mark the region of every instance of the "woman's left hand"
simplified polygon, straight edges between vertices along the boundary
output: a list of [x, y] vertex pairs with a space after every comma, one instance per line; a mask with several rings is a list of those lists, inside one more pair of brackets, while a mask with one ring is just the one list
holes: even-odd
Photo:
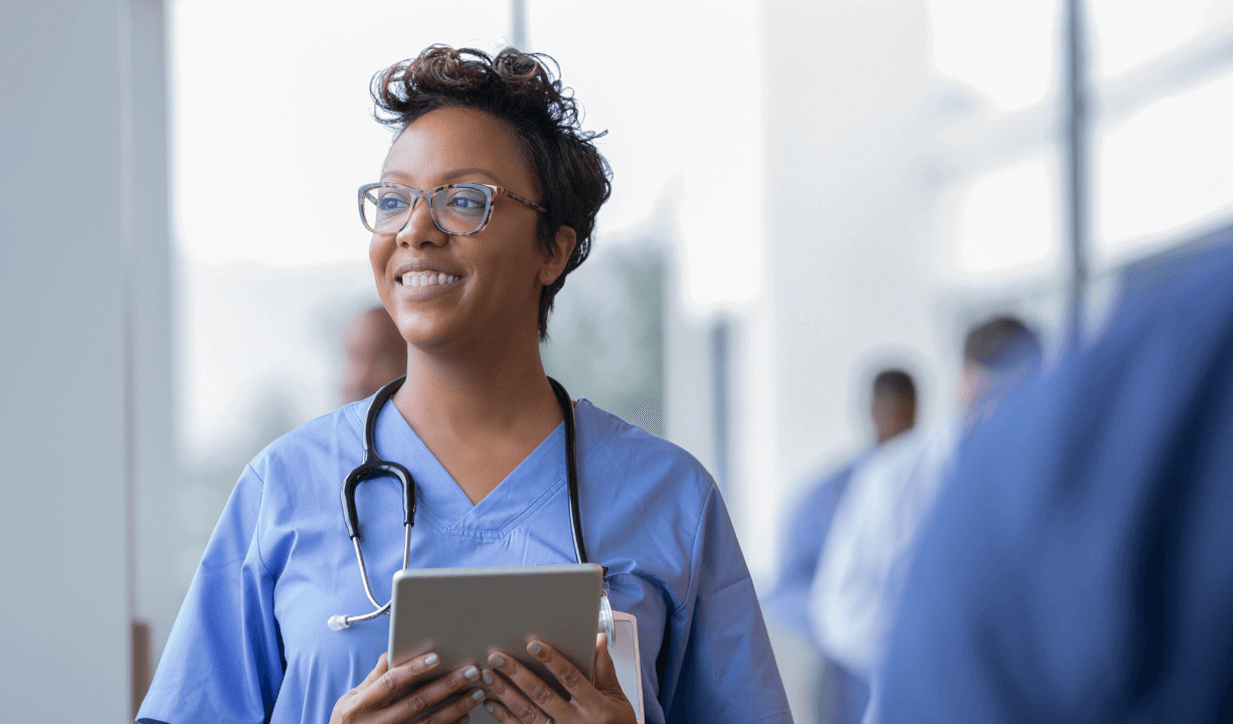
[[637, 720], [634, 710], [622, 691], [608, 650], [606, 636], [600, 633], [597, 638], [594, 664], [595, 680], [594, 685], [573, 665], [548, 644], [541, 641], [531, 641], [527, 647], [528, 653], [543, 664], [569, 693], [572, 699], [566, 701], [541, 679], [511, 656], [498, 651], [489, 655], [489, 663], [500, 675], [483, 671], [484, 688], [490, 693], [485, 706], [502, 724], [635, 724]]

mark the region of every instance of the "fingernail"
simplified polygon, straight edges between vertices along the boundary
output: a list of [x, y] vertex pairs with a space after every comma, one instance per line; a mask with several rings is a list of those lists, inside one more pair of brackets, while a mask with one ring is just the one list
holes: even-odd
[[482, 706], [490, 713], [494, 713], [494, 708], [492, 704], [486, 703]]
[[437, 665], [439, 662], [439, 658], [434, 652], [425, 657], [423, 662], [425, 666], [431, 667]]
[[529, 652], [538, 655], [541, 651], [541, 645], [537, 642], [531, 642], [528, 647]]
[[476, 666], [471, 666], [464, 670], [464, 676], [468, 679], [474, 679], [479, 677], [479, 671]]
[[495, 653], [490, 655], [489, 659], [492, 664], [496, 666], [503, 666], [505, 662], [504, 658], [500, 655]]
[[482, 672], [482, 679], [485, 684], [491, 685], [493, 682], [493, 678], [489, 672], [486, 670]]
[[480, 689], [475, 689], [471, 696], [472, 700], [478, 701], [483, 699], [485, 695], [484, 691]]

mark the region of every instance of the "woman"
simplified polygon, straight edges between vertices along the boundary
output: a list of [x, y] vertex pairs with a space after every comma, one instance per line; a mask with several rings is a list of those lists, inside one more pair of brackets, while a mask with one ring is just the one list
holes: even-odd
[[[384, 458], [404, 464], [417, 484], [418, 509], [409, 562], [412, 568], [522, 565], [574, 562], [565, 473], [561, 409], [538, 354], [555, 294], [588, 253], [596, 214], [609, 193], [607, 165], [579, 124], [574, 103], [538, 58], [509, 48], [496, 56], [438, 46], [378, 74], [372, 91], [384, 121], [398, 131], [377, 184], [360, 189], [377, 291], [408, 345], [407, 379], [377, 417], [375, 443]], [[309, 423], [272, 444], [246, 468], [210, 541], [140, 714], [143, 721], [404, 722], [444, 702], [425, 722], [460, 721], [481, 703], [501, 723], [633, 722], [636, 715], [615, 681], [606, 645], [597, 640], [594, 684], [574, 674], [546, 642], [532, 641], [527, 650], [570, 686], [571, 700], [560, 698], [509, 656], [493, 655], [483, 668], [466, 667], [402, 697], [433, 671], [437, 657], [429, 654], [390, 670], [384, 658], [389, 622], [383, 616], [336, 633], [324, 625], [335, 614], [369, 609], [337, 503], [341, 481], [360, 462], [369, 398]], [[646, 721], [746, 722], [791, 720], [749, 575], [713, 480], [691, 455], [580, 400], [575, 402], [581, 519], [589, 558], [608, 567], [611, 606], [637, 616]], [[357, 488], [367, 566], [377, 599], [388, 600], [390, 575], [402, 565], [402, 491], [394, 479], [377, 476]]]

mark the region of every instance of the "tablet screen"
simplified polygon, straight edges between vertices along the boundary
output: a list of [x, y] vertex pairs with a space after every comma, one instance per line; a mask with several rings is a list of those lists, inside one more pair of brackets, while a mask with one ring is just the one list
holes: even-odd
[[437, 670], [443, 675], [468, 663], [486, 666], [488, 652], [499, 649], [512, 655], [568, 700], [570, 696], [547, 670], [524, 649], [532, 637], [549, 643], [591, 680], [603, 569], [595, 563], [514, 567], [419, 569], [401, 571], [394, 575], [392, 617], [390, 628], [389, 658], [393, 666], [435, 650], [442, 660]]

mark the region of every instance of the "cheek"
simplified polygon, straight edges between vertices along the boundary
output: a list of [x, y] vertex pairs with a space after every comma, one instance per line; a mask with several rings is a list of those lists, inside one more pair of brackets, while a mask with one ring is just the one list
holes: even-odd
[[502, 295], [514, 294], [519, 295], [526, 293], [530, 288], [538, 286], [541, 265], [536, 246], [530, 246], [521, 240], [507, 238], [502, 240], [490, 239], [483, 241], [483, 247], [475, 250], [472, 264], [477, 276], [483, 279], [487, 288], [502, 290]]
[[394, 245], [389, 238], [384, 238], [374, 235], [370, 241], [369, 250], [369, 258], [374, 277], [380, 293], [384, 286], [383, 281], [385, 277], [387, 264], [393, 252]]

